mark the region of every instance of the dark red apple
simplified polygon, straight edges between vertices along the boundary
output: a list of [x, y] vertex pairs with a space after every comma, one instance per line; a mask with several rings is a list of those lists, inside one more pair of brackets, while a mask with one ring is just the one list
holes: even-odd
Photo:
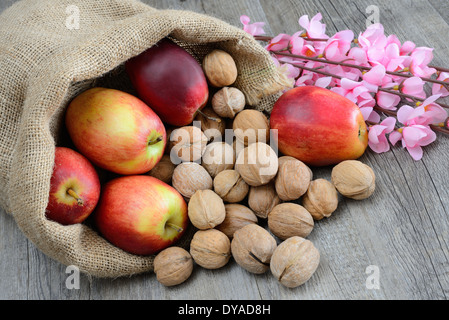
[[272, 130], [277, 130], [277, 144], [279, 151], [285, 155], [294, 157], [312, 166], [323, 166], [336, 164], [342, 161], [356, 159], [363, 155], [368, 145], [368, 131], [363, 117], [358, 106], [348, 99], [327, 89], [313, 86], [305, 86], [292, 89], [284, 93], [276, 102], [270, 116], [270, 126]]
[[176, 242], [184, 233], [188, 225], [187, 206], [181, 194], [169, 185], [153, 177], [144, 175], [135, 175], [116, 178], [110, 181], [103, 186], [102, 194], [94, 214], [95, 222], [101, 234], [114, 245], [130, 253], [141, 255], [147, 255], [154, 254]]
[[126, 66], [127, 73], [140, 98], [154, 110], [165, 124], [177, 126], [184, 126], [192, 123], [198, 111], [202, 109], [208, 101], [209, 91], [207, 81], [201, 66], [187, 51], [167, 38], [165, 38], [139, 55], [127, 61]]
[[94, 210], [98, 202], [100, 195], [100, 181], [96, 170], [89, 160], [79, 153], [69, 148], [63, 147], [56, 147], [54, 165], [52, 176], [50, 182], [50, 192], [48, 205], [46, 209], [46, 215], [48, 219], [58, 222], [64, 225], [70, 225], [83, 222]]

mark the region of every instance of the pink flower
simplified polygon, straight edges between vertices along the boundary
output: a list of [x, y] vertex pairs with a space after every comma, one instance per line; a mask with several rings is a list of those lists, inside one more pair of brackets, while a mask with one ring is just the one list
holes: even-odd
[[389, 137], [390, 142], [394, 146], [397, 142], [401, 140], [403, 149], [405, 147], [413, 159], [417, 161], [421, 159], [423, 155], [422, 147], [430, 144], [436, 140], [436, 135], [429, 126], [419, 125], [411, 125], [399, 129], [391, 133]]
[[369, 141], [368, 145], [373, 151], [377, 153], [381, 153], [386, 152], [390, 150], [390, 146], [385, 135], [391, 133], [394, 129], [396, 123], [396, 119], [392, 117], [389, 117], [385, 119], [379, 124], [371, 127], [369, 129], [368, 137]]
[[[389, 110], [396, 110], [396, 109], [398, 105], [401, 101], [401, 97], [397, 95], [382, 91], [378, 91], [376, 94], [376, 99], [378, 106], [384, 109]], [[387, 88], [391, 89], [391, 87], [395, 85], [392, 83], [387, 85], [383, 86], [383, 88]]]
[[265, 32], [263, 28], [265, 24], [264, 22], [256, 22], [252, 24], [250, 24], [250, 18], [245, 15], [240, 16], [240, 20], [243, 25], [243, 30], [250, 34], [254, 36], [265, 34]]
[[323, 38], [327, 39], [329, 37], [325, 34], [326, 32], [326, 25], [321, 23], [322, 16], [320, 12], [313, 17], [310, 21], [308, 15], [305, 15], [299, 18], [299, 25], [305, 29], [306, 29], [307, 37], [312, 38]]
[[[432, 87], [432, 94], [434, 95], [439, 94], [443, 97], [449, 96], [449, 91], [443, 85], [435, 83]], [[445, 72], [441, 72], [438, 77], [437, 80], [447, 82], [449, 87], [449, 73]]]
[[[283, 61], [279, 59], [278, 59], [274, 56], [271, 57], [274, 63], [281, 73], [285, 74], [288, 78], [292, 79], [296, 79], [299, 75], [300, 74], [300, 70], [296, 67], [293, 65], [286, 63], [282, 63]], [[284, 59], [289, 57], [283, 57]], [[289, 59], [293, 61], [293, 58]], [[293, 82], [292, 85], [293, 87]]]
[[443, 122], [447, 119], [447, 114], [446, 110], [434, 102], [440, 97], [440, 95], [436, 95], [430, 97], [423, 102], [423, 104], [418, 107], [414, 108], [410, 106], [406, 105], [403, 106], [398, 110], [397, 117], [400, 122], [407, 126], [414, 125], [423, 125], [425, 126], [433, 124], [438, 124]]
[[433, 59], [433, 52], [432, 54], [433, 49], [425, 47], [418, 47], [412, 51], [410, 56], [411, 60], [409, 68], [413, 75], [421, 77], [429, 77], [435, 73], [436, 69], [428, 67], [428, 65]]
[[372, 47], [376, 47], [380, 48], [385, 47], [387, 39], [386, 38], [382, 24], [378, 23], [369, 26], [364, 32], [359, 35], [358, 40], [359, 45], [363, 48], [368, 49]]
[[269, 44], [265, 48], [269, 51], [277, 51], [286, 50], [289, 46], [291, 36], [287, 34], [280, 34], [270, 40]]
[[351, 47], [352, 42], [354, 38], [354, 33], [350, 30], [344, 30], [337, 33], [329, 39], [326, 45], [324, 50], [326, 59], [335, 61], [339, 61], [343, 60], [347, 58], [347, 54]]
[[420, 98], [422, 98], [426, 97], [426, 93], [424, 92], [424, 88], [425, 82], [419, 77], [410, 77], [412, 78], [408, 78], [402, 82], [402, 84], [400, 87], [402, 92], [406, 94]]

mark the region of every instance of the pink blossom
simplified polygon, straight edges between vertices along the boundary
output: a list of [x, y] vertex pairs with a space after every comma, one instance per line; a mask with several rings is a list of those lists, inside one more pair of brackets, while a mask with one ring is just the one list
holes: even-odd
[[343, 60], [347, 58], [347, 54], [351, 47], [352, 42], [354, 38], [354, 33], [350, 30], [345, 30], [336, 33], [335, 35], [330, 38], [326, 44], [324, 51], [325, 52], [325, 56], [328, 60], [339, 61]]
[[368, 59], [367, 54], [365, 50], [359, 47], [352, 47], [349, 52], [348, 54], [348, 58], [351, 58], [351, 63], [358, 65], [368, 66]]
[[[449, 96], [449, 91], [441, 84], [434, 83], [432, 87], [432, 94], [434, 95], [439, 94], [443, 97]], [[437, 80], [447, 82], [449, 87], [449, 73], [445, 72], [441, 72], [438, 77]]]
[[428, 67], [428, 65], [433, 59], [433, 52], [432, 54], [433, 49], [425, 47], [418, 47], [412, 51], [410, 57], [411, 59], [409, 68], [413, 75], [421, 77], [429, 77], [435, 73], [436, 69]]
[[287, 34], [282, 34], [282, 33], [270, 40], [270, 41], [266, 48], [269, 51], [277, 51], [286, 50], [289, 46], [291, 36]]
[[250, 24], [250, 18], [245, 15], [240, 16], [240, 20], [243, 25], [243, 30], [250, 34], [254, 36], [265, 34], [265, 32], [263, 28], [265, 24], [264, 22], [256, 22], [252, 24]]
[[304, 40], [301, 36], [301, 32], [296, 32], [291, 38], [289, 43], [290, 47], [290, 50], [292, 54], [300, 55], [309, 57], [313, 57], [318, 55], [318, 53], [315, 47], [310, 43]]
[[[386, 68], [382, 65], [378, 65], [374, 67], [369, 71], [362, 75], [362, 77], [365, 82], [369, 84], [371, 84], [377, 87], [378, 87], [383, 85], [385, 84], [385, 80], [384, 79], [386, 75]], [[376, 89], [372, 91], [377, 93], [377, 88]]]
[[380, 124], [370, 127], [368, 135], [369, 141], [368, 145], [373, 151], [377, 153], [381, 153], [386, 152], [390, 150], [390, 146], [386, 137], [386, 133], [387, 134], [391, 133], [394, 129], [396, 123], [396, 119], [392, 117], [385, 118]]
[[[300, 70], [296, 67], [295, 66], [288, 63], [281, 63], [286, 61], [285, 60], [283, 61], [279, 59], [278, 59], [274, 56], [272, 56], [272, 59], [276, 66], [280, 71], [281, 73], [285, 74], [288, 78], [295, 79], [299, 76], [300, 72]], [[287, 57], [282, 57], [285, 58], [289, 58]], [[293, 60], [293, 58], [290, 59]]]
[[397, 95], [382, 91], [378, 91], [376, 95], [376, 100], [378, 105], [382, 108], [388, 110], [396, 110], [397, 107], [401, 100], [401, 97]]
[[410, 77], [403, 81], [400, 87], [402, 93], [406, 94], [420, 98], [422, 98], [426, 97], [426, 93], [424, 92], [424, 88], [425, 82], [419, 77]]
[[410, 106], [406, 105], [403, 106], [398, 110], [397, 117], [400, 122], [407, 126], [414, 125], [423, 125], [425, 126], [433, 124], [438, 124], [443, 122], [447, 119], [447, 114], [446, 110], [434, 102], [440, 97], [440, 95], [436, 95], [430, 97], [423, 102], [419, 107], [414, 108]]
[[312, 38], [323, 38], [327, 39], [329, 37], [325, 34], [326, 32], [326, 25], [322, 23], [321, 22], [322, 16], [320, 12], [313, 17], [310, 21], [308, 15], [305, 15], [299, 18], [299, 25], [305, 29], [306, 29], [307, 37]]
[[360, 47], [367, 49], [372, 47], [376, 47], [380, 48], [385, 47], [387, 39], [384, 33], [384, 29], [382, 25], [383, 24], [377, 23], [369, 26], [364, 32], [359, 35], [358, 40]]
[[313, 74], [311, 73], [308, 73], [304, 74], [296, 80], [295, 86], [299, 87], [301, 86], [305, 86], [314, 85], [313, 76]]
[[392, 145], [395, 145], [398, 141], [402, 141], [402, 147], [407, 149], [412, 158], [417, 161], [421, 159], [423, 155], [422, 147], [430, 144], [436, 140], [436, 135], [429, 126], [419, 125], [411, 125], [399, 129], [395, 131], [390, 134], [389, 139]]

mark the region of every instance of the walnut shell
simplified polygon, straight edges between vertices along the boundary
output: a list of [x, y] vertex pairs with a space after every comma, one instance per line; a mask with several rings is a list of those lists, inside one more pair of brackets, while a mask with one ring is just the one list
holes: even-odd
[[225, 206], [222, 199], [217, 195], [214, 191], [206, 189], [207, 190], [199, 190], [194, 193], [190, 199], [188, 206], [188, 215], [191, 222], [195, 227], [201, 230], [211, 229], [220, 224], [224, 221], [226, 215]]
[[232, 146], [224, 142], [214, 142], [209, 144], [208, 144], [202, 158], [202, 165], [208, 172], [211, 176], [213, 178], [222, 171], [234, 168], [235, 158], [234, 151]]
[[271, 272], [281, 284], [289, 288], [294, 288], [303, 284], [309, 280], [315, 272], [318, 267], [320, 260], [320, 253], [310, 240], [295, 236], [284, 241], [277, 247], [272, 256], [270, 266]]
[[211, 85], [215, 87], [223, 87], [232, 85], [236, 81], [238, 74], [237, 67], [235, 61], [230, 54], [222, 50], [216, 49], [205, 56], [202, 66], [205, 74]]
[[226, 216], [223, 222], [215, 228], [225, 233], [231, 240], [235, 232], [241, 228], [249, 224], [253, 224], [258, 223], [257, 217], [252, 211], [252, 210], [245, 206], [240, 204], [226, 204], [225, 206], [226, 212]]
[[241, 202], [247, 195], [249, 191], [249, 186], [247, 184], [236, 170], [224, 170], [217, 175], [214, 179], [213, 183], [214, 187], [214, 191], [226, 202], [230, 203], [234, 203]]
[[174, 286], [182, 283], [188, 279], [192, 273], [193, 269], [193, 261], [191, 255], [185, 249], [178, 247], [170, 247], [157, 254], [154, 260], [154, 271], [156, 275], [158, 281], [165, 286]]
[[170, 154], [173, 160], [174, 156], [178, 157], [181, 161], [186, 162], [194, 162], [200, 160], [204, 152], [208, 142], [207, 136], [203, 133], [201, 129], [196, 126], [185, 126], [173, 130], [170, 136]]
[[375, 174], [371, 167], [357, 160], [346, 160], [335, 166], [332, 170], [331, 176], [332, 182], [340, 194], [346, 197], [357, 200], [362, 200], [371, 196], [375, 190]]
[[207, 138], [209, 142], [214, 141], [221, 141], [225, 133], [226, 126], [226, 122], [210, 107], [206, 107], [201, 110], [196, 116], [194, 120], [200, 122], [200, 127], [204, 134]]
[[245, 96], [242, 91], [234, 87], [224, 87], [214, 94], [211, 102], [213, 110], [221, 117], [233, 119], [235, 115], [242, 111], [245, 108], [246, 102]]
[[274, 182], [271, 182], [265, 185], [256, 187], [250, 187], [248, 198], [248, 205], [254, 212], [258, 217], [265, 219], [275, 206], [282, 202], [281, 201], [277, 194], [275, 190]]
[[233, 122], [233, 126], [234, 134], [239, 141], [243, 142], [247, 146], [253, 143], [258, 142], [269, 143], [270, 139], [270, 127], [268, 118], [260, 111], [252, 109], [246, 109], [237, 114]]
[[277, 245], [275, 238], [265, 229], [257, 224], [249, 224], [235, 231], [231, 244], [231, 251], [235, 261], [242, 267], [249, 272], [257, 274], [265, 273], [269, 268], [271, 257]]
[[273, 209], [268, 215], [268, 226], [271, 232], [280, 239], [284, 240], [293, 236], [307, 237], [312, 231], [314, 227], [314, 220], [310, 213], [301, 205], [294, 203], [281, 203], [273, 208]]
[[305, 194], [309, 186], [311, 179], [311, 171], [309, 167], [301, 161], [289, 156], [284, 156], [279, 158], [279, 167], [275, 182], [276, 191], [280, 199], [284, 201], [290, 201], [298, 199]]
[[195, 233], [190, 244], [190, 253], [195, 262], [202, 267], [208, 269], [217, 269], [222, 267], [227, 264], [231, 256], [230, 241], [228, 237], [221, 231], [214, 229], [210, 229], [206, 230], [200, 230]]
[[267, 144], [261, 142], [257, 142], [250, 145], [240, 152], [236, 161], [235, 168], [249, 186], [260, 186], [268, 183], [276, 176], [278, 169], [278, 158], [274, 150]]
[[338, 193], [336, 189], [332, 183], [324, 179], [316, 179], [311, 182], [308, 190], [304, 196], [302, 200], [302, 204], [307, 211], [312, 215], [315, 220], [322, 220], [323, 218], [327, 218], [331, 216], [333, 212], [337, 209], [339, 200]]
[[159, 161], [153, 169], [149, 171], [149, 175], [158, 179], [168, 184], [170, 184], [172, 180], [173, 173], [176, 166], [171, 160], [170, 156], [166, 154], [164, 154], [160, 161]]
[[198, 190], [203, 190], [208, 189], [212, 190], [213, 185], [213, 181], [206, 169], [197, 163], [193, 162], [185, 162], [178, 165], [175, 169], [173, 173], [172, 182], [172, 186], [186, 198], [186, 199], [190, 199], [193, 194]]

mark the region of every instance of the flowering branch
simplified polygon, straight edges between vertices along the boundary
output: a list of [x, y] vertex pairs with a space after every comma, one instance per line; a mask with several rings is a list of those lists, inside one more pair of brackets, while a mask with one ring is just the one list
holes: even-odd
[[[433, 58], [432, 48], [418, 47], [411, 41], [402, 42], [394, 35], [385, 35], [383, 26], [379, 23], [372, 25], [356, 37], [352, 30], [343, 30], [330, 37], [326, 34], [326, 25], [320, 22], [323, 16], [319, 13], [310, 19], [307, 15], [300, 17], [298, 22], [302, 29], [292, 35], [280, 34], [274, 37], [264, 36], [263, 22], [250, 23], [250, 18], [244, 15], [240, 18], [244, 30], [254, 36], [256, 40], [268, 42], [265, 48], [271, 53], [274, 63], [291, 79], [294, 86], [314, 85], [324, 87], [345, 97], [357, 104], [368, 126], [369, 148], [378, 153], [386, 152], [399, 141], [415, 160], [421, 159], [423, 152], [422, 148], [437, 140], [434, 130], [449, 135], [447, 110], [449, 106], [440, 102], [442, 98], [449, 96], [449, 69], [430, 65]], [[431, 95], [428, 95], [425, 85], [431, 85]]]

